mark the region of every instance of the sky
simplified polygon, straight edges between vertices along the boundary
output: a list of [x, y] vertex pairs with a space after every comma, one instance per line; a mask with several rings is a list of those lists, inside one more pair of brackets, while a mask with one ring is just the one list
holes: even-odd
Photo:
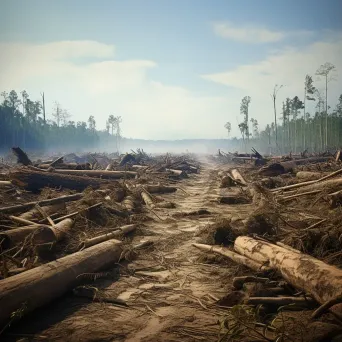
[[[260, 129], [274, 120], [272, 94], [275, 84], [282, 85], [277, 97], [278, 116], [280, 121], [282, 101], [287, 97], [303, 97], [305, 74], [312, 75], [317, 88], [324, 90], [324, 83], [314, 74], [318, 67], [326, 62], [332, 62], [336, 67], [335, 79], [329, 83], [329, 104], [333, 109], [342, 90], [342, 2], [338, 0], [315, 1], [299, 0], [171, 0], [97, 0], [0, 0], [0, 92], [14, 89], [19, 92], [25, 89], [33, 100], [40, 100], [41, 92], [45, 93], [47, 115], [50, 119], [56, 101], [71, 114], [72, 121], [86, 121], [91, 114], [95, 117], [98, 129], [104, 129], [108, 115], [122, 116], [122, 132], [125, 137], [148, 139], [187, 139], [224, 138], [228, 135], [223, 125], [228, 121], [232, 126], [231, 136], [239, 136], [238, 124], [243, 120], [240, 111], [241, 98], [251, 96], [250, 117], [258, 120]], [[314, 104], [308, 110], [314, 111]]]

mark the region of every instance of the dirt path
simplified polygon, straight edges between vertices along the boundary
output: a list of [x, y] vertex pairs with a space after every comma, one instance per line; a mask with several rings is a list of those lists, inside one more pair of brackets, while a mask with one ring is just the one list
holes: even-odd
[[[218, 181], [216, 177], [218, 167], [203, 162], [201, 173], [191, 176], [179, 185], [185, 190], [162, 196], [177, 203], [177, 208], [156, 211], [163, 221], [155, 217], [153, 221], [145, 222], [145, 227], [140, 234], [136, 234], [133, 239], [133, 244], [148, 240], [154, 240], [154, 247], [132, 256], [132, 260], [120, 266], [120, 275], [117, 281], [102, 279], [97, 280], [90, 285], [100, 289], [105, 289], [106, 294], [127, 301], [128, 308], [108, 303], [97, 303], [70, 295], [59, 300], [48, 307], [37, 311], [10, 333], [26, 333], [29, 338], [34, 334], [34, 340], [73, 341], [124, 341], [128, 342], [155, 341], [217, 341], [218, 331], [218, 321], [225, 311], [213, 305], [216, 299], [228, 294], [232, 276], [236, 269], [235, 265], [227, 266], [201, 261], [202, 254], [190, 245], [197, 240], [196, 233], [198, 229], [213, 221], [216, 217], [229, 214], [229, 207], [216, 204], [213, 200], [219, 195]], [[211, 215], [197, 216], [177, 216], [177, 213], [197, 210], [204, 208], [210, 211]], [[20, 335], [11, 335], [16, 338]]]

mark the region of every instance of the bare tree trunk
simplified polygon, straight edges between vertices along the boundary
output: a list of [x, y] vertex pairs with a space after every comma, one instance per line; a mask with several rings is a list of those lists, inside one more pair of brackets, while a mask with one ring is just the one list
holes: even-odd
[[80, 280], [79, 275], [86, 273], [93, 273], [109, 267], [119, 260], [122, 252], [121, 242], [116, 240], [110, 240], [43, 265], [5, 279], [1, 280], [0, 285], [0, 301], [1, 305], [0, 316], [0, 324], [3, 324], [10, 319], [12, 313], [19, 309], [23, 309], [23, 313], [25, 314], [52, 301], [54, 299], [61, 296], [69, 290], [79, 284]]
[[[284, 278], [295, 287], [309, 293], [321, 304], [331, 300], [342, 295], [342, 270], [333, 266], [327, 264], [306, 254], [301, 253], [263, 241], [244, 236], [240, 236], [235, 240], [234, 247], [235, 251], [246, 257], [250, 258], [256, 262], [279, 270]], [[342, 305], [340, 304], [333, 307], [333, 310], [338, 313], [342, 312]]]

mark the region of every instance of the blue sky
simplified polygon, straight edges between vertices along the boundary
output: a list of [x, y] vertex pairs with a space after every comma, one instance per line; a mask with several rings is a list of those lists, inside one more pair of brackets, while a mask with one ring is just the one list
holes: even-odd
[[[251, 116], [257, 118], [261, 127], [272, 120], [272, 104], [268, 97], [275, 83], [287, 84], [279, 97], [279, 108], [284, 97], [299, 95], [306, 72], [313, 74], [319, 65], [327, 61], [333, 62], [338, 68], [341, 64], [342, 2], [337, 0], [323, 3], [318, 1], [209, 1], [199, 0], [167, 1], [163, 0], [127, 1], [78, 1], [0, 0], [0, 43], [3, 51], [0, 62], [7, 65], [6, 72], [0, 76], [1, 91], [13, 87], [18, 90], [26, 89], [33, 98], [39, 96], [40, 91], [46, 91], [50, 113], [56, 100], [72, 114], [75, 121], [86, 120], [89, 115], [94, 115], [100, 128], [104, 127], [107, 116], [111, 114], [121, 115], [123, 119], [123, 131], [126, 136], [141, 138], [220, 138], [225, 136], [224, 123], [231, 120], [233, 136], [238, 134], [239, 104], [244, 95], [251, 95]], [[341, 79], [331, 85], [332, 99], [342, 92]]]

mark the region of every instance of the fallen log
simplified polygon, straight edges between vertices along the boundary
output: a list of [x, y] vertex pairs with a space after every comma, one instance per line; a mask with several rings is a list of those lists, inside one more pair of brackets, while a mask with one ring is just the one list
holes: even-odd
[[248, 204], [252, 201], [245, 197], [236, 195], [236, 196], [231, 195], [229, 196], [223, 196], [219, 197], [219, 203], [224, 204], [236, 205], [237, 204]]
[[[100, 179], [96, 179], [88, 177], [76, 176], [69, 175], [52, 172], [38, 171], [38, 169], [28, 168], [23, 168], [14, 170], [9, 173], [9, 177], [13, 183], [26, 189], [27, 190], [35, 192], [40, 191], [42, 188], [47, 187], [59, 188], [61, 187], [78, 191], [82, 191], [88, 187], [91, 187], [96, 189], [100, 187], [100, 185], [106, 185], [109, 183]], [[83, 172], [83, 170], [67, 170], [72, 171]], [[60, 170], [54, 170], [57, 171], [62, 171]]]
[[98, 177], [104, 179], [114, 179], [129, 178], [133, 178], [137, 176], [137, 173], [133, 171], [118, 171], [96, 170], [67, 170], [57, 169], [53, 171], [56, 173], [65, 175], [79, 176]]
[[301, 306], [305, 305], [306, 306], [310, 306], [308, 307], [315, 305], [315, 301], [309, 298], [299, 297], [248, 297], [244, 302], [245, 304], [250, 305], [269, 305], [282, 306], [294, 304], [297, 304]]
[[31, 234], [32, 239], [30, 240], [35, 245], [47, 243], [52, 243], [61, 240], [67, 233], [71, 228], [73, 224], [73, 220], [69, 219], [66, 219], [58, 223], [53, 226], [44, 225], [40, 224], [27, 226], [4, 231], [0, 233], [0, 244], [1, 248], [5, 250], [11, 248], [16, 245], [22, 242]]
[[146, 185], [145, 187], [148, 192], [152, 194], [155, 193], [172, 193], [177, 191], [177, 189], [178, 188], [169, 186], [153, 185]]
[[[63, 202], [61, 203], [59, 203], [47, 206], [44, 207], [44, 210], [47, 215], [49, 215], [60, 212], [64, 212], [66, 208], [65, 203]], [[42, 216], [39, 211], [35, 208], [33, 208], [33, 209], [18, 216], [20, 218], [32, 221], [40, 219], [42, 219]]]
[[[333, 266], [327, 264], [317, 259], [302, 253], [296, 253], [289, 249], [269, 243], [269, 242], [257, 240], [246, 236], [239, 236], [235, 241], [234, 246], [234, 250], [238, 253], [260, 264], [266, 265], [272, 268], [279, 270], [285, 280], [297, 288], [311, 294], [318, 303], [322, 304], [342, 295], [342, 270]], [[342, 303], [333, 307], [334, 312], [341, 314], [342, 310]]]
[[131, 213], [135, 211], [135, 199], [131, 196], [126, 196], [122, 202], [122, 206], [125, 208], [128, 213]]
[[[334, 177], [340, 174], [342, 174], [342, 169], [340, 169], [321, 178], [317, 180], [315, 180], [299, 183], [286, 186], [270, 190], [275, 192], [294, 189], [304, 187], [308, 185], [310, 185], [322, 182]], [[338, 178], [336, 181], [338, 182]]]
[[82, 249], [90, 247], [105, 241], [117, 238], [121, 236], [121, 235], [125, 235], [135, 230], [138, 226], [137, 224], [131, 224], [129, 225], [123, 226], [119, 228], [118, 228], [114, 231], [98, 236], [93, 238], [84, 240], [80, 245], [78, 249]]
[[233, 280], [233, 286], [236, 290], [240, 290], [242, 289], [244, 284], [247, 283], [251, 282], [256, 283], [260, 283], [264, 284], [269, 282], [270, 281], [269, 278], [264, 278], [252, 276], [242, 276], [238, 277], [234, 277]]
[[240, 172], [236, 169], [231, 169], [230, 172], [231, 175], [234, 180], [235, 181], [240, 184], [246, 186], [247, 184], [246, 180], [243, 177]]
[[[80, 170], [91, 170], [91, 166], [90, 163], [84, 163], [80, 164], [76, 163], [58, 163], [53, 166], [55, 169], [61, 169]], [[38, 168], [46, 170], [52, 167], [51, 164], [38, 164], [37, 166]]]
[[330, 173], [324, 172], [318, 172], [304, 171], [300, 171], [296, 173], [296, 178], [303, 180], [309, 181], [312, 180], [316, 180], [321, 178], [324, 176], [328, 175]]
[[19, 309], [23, 309], [22, 313], [26, 314], [41, 306], [45, 305], [54, 299], [61, 296], [69, 290], [78, 285], [80, 281], [79, 276], [85, 273], [93, 273], [115, 264], [119, 259], [122, 253], [121, 242], [116, 240], [109, 240], [94, 246], [32, 269], [5, 279], [0, 281], [0, 324], [6, 324], [10, 319], [12, 313]]
[[263, 266], [263, 264], [258, 262], [239, 254], [232, 251], [227, 248], [210, 245], [201, 244], [197, 243], [194, 243], [191, 245], [199, 249], [207, 252], [211, 252], [222, 255], [239, 264], [246, 266], [251, 269], [258, 272], [263, 271], [267, 271], [271, 269], [267, 266]]
[[141, 191], [141, 196], [145, 204], [150, 208], [154, 208], [155, 206], [155, 205], [150, 195], [145, 191]]
[[80, 199], [84, 196], [83, 193], [75, 193], [77, 194], [68, 195], [55, 198], [32, 202], [28, 202], [28, 203], [11, 206], [0, 208], [0, 214], [10, 214], [18, 212], [22, 212], [26, 210], [28, 210], [36, 206], [37, 204], [42, 207], [55, 204], [64, 203], [71, 201], [75, 201]]
[[296, 163], [293, 161], [288, 161], [284, 162], [280, 162], [272, 163], [263, 167], [258, 171], [259, 175], [268, 176], [274, 177], [282, 174], [292, 172], [294, 171], [296, 167]]

